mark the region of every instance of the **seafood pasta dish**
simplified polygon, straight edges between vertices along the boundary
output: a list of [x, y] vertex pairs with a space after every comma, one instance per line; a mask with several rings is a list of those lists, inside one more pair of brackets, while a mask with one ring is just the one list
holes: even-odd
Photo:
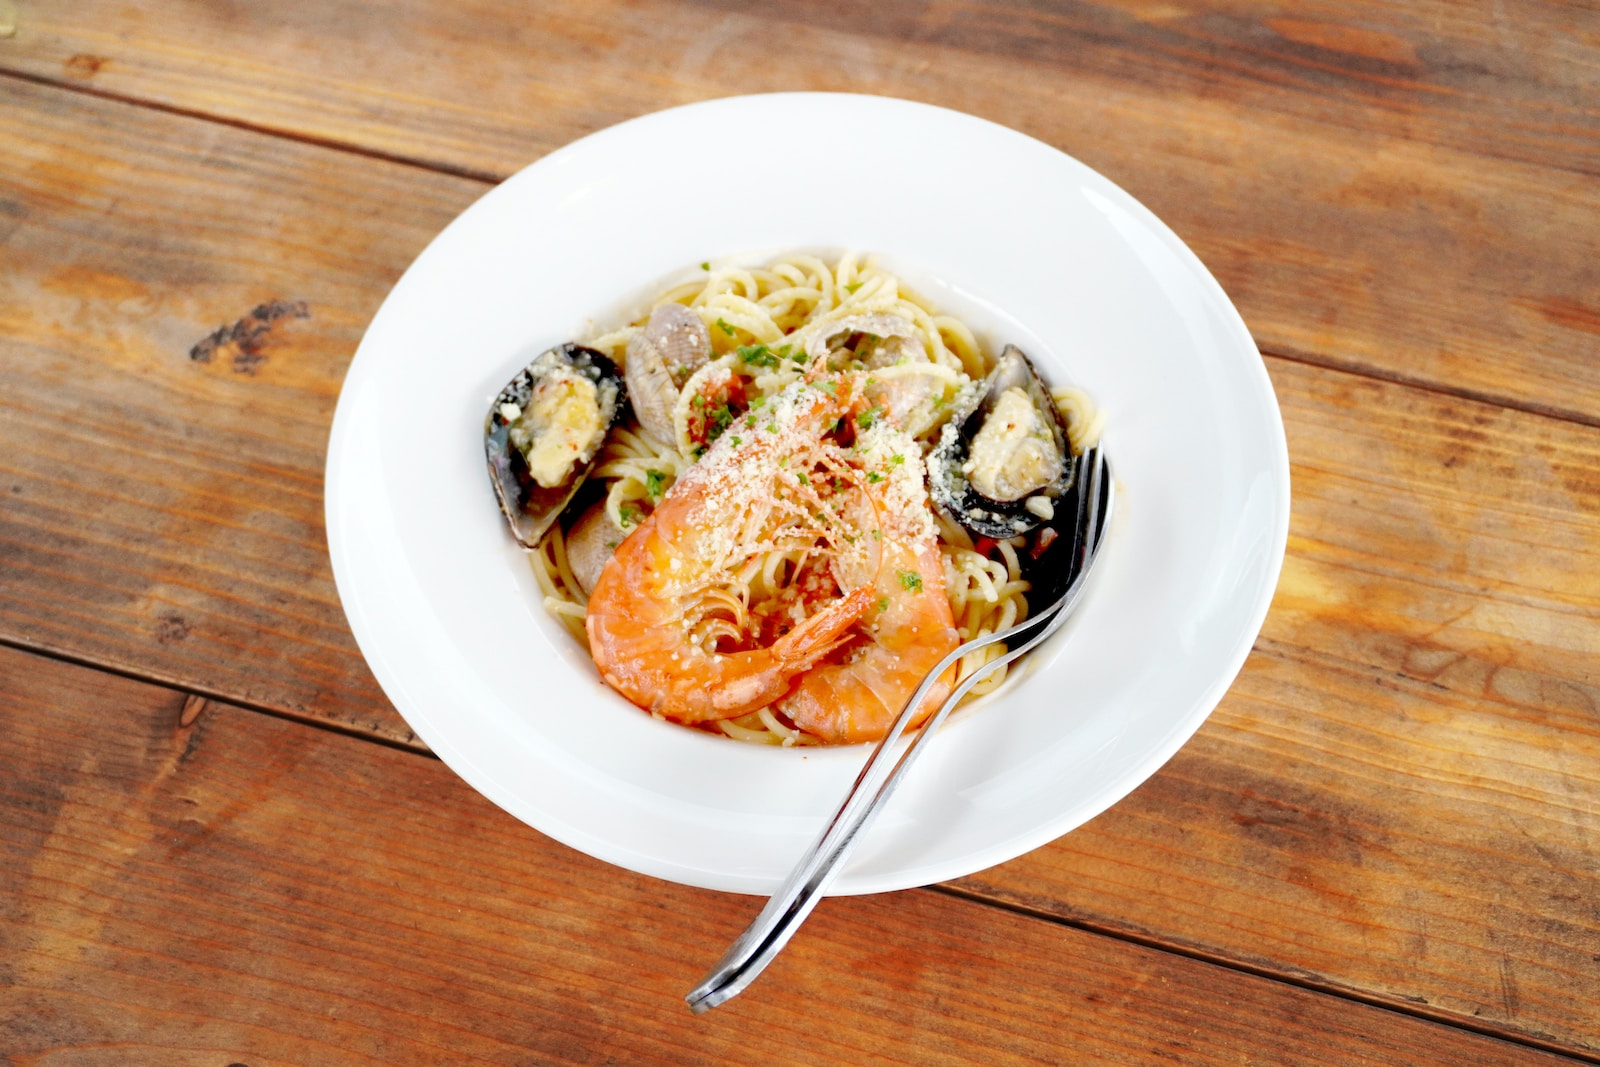
[[[848, 743], [880, 739], [925, 675], [962, 642], [1012, 626], [1028, 615], [1026, 568], [1055, 542], [1055, 503], [1072, 488], [1079, 455], [1099, 434], [1100, 420], [1081, 391], [1048, 388], [1019, 349], [985, 352], [969, 328], [911, 293], [894, 275], [849, 255], [833, 263], [794, 254], [755, 268], [703, 264], [695, 279], [660, 293], [647, 316], [581, 343], [551, 348], [518, 374], [494, 400], [486, 426], [489, 467], [503, 508], [531, 560], [547, 606], [588, 649], [605, 683], [656, 717], [744, 740], [775, 744]], [[959, 661], [929, 694], [917, 717], [935, 711], [957, 682], [1006, 650], [995, 644]], [[1002, 684], [1001, 667], [973, 688], [976, 697]]]

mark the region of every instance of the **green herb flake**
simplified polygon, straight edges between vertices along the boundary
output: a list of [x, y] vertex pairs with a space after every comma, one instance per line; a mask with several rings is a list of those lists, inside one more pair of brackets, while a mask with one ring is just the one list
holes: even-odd
[[869, 471], [867, 477], [869, 483], [875, 484], [884, 480], [884, 476], [880, 473], [876, 471]]
[[620, 524], [624, 530], [632, 526], [637, 522], [636, 513], [632, 508], [624, 507], [619, 510]]
[[877, 608], [880, 613], [887, 611], [889, 605], [888, 598], [885, 596], [878, 599]]
[[899, 571], [898, 576], [902, 587], [908, 591], [921, 592], [923, 588], [923, 583], [921, 575], [917, 572]]
[[895, 454], [891, 456], [890, 462], [895, 465], [902, 465], [905, 461], [904, 455], [900, 454]]
[[648, 469], [646, 473], [646, 493], [650, 500], [659, 501], [663, 495], [664, 489], [665, 473], [654, 469]]
[[881, 541], [881, 532], [879, 528], [874, 527], [872, 530], [872, 535], [875, 540]]
[[604, 545], [610, 549], [615, 550], [619, 546], [620, 542], [613, 540], [607, 540]]
[[707, 421], [707, 442], [714, 441], [728, 429], [736, 415], [726, 403], [722, 403], [708, 410]]
[[730, 438], [733, 447], [736, 448], [740, 447], [742, 443], [742, 438], [736, 435]]
[[832, 380], [829, 380], [818, 383], [819, 387], [831, 395], [837, 395], [838, 383]]
[[882, 416], [882, 408], [876, 406], [857, 415], [856, 420], [858, 427], [862, 430], [870, 429], [873, 424]]
[[800, 472], [795, 475], [800, 484], [810, 486], [810, 480], [807, 474], [803, 472]]
[[767, 401], [767, 397], [763, 396], [758, 396], [751, 401], [750, 406], [751, 410], [757, 410], [764, 406]]
[[710, 271], [709, 261], [704, 261], [699, 265], [703, 271]]
[[850, 284], [843, 287], [848, 293], [853, 294], [862, 287], [863, 283], [857, 282], [859, 283]]
[[779, 366], [779, 359], [770, 351], [766, 345], [758, 344], [739, 347], [736, 351], [743, 362], [766, 368], [775, 368]]
[[798, 365], [804, 365], [807, 361], [807, 355], [803, 352], [794, 352], [789, 358]]
[[726, 336], [731, 337], [735, 336], [736, 329], [725, 321], [723, 318], [719, 317], [714, 323]]
[[766, 428], [766, 431], [770, 433], [777, 433], [777, 427], [775, 423], [769, 423]]

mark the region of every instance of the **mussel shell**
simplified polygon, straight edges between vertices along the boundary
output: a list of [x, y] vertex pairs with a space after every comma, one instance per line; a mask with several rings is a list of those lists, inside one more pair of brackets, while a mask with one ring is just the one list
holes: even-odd
[[[936, 504], [969, 532], [984, 537], [1000, 539], [1027, 534], [1048, 522], [1027, 508], [1027, 500], [1038, 495], [1057, 502], [1073, 488], [1078, 462], [1071, 449], [1065, 421], [1028, 358], [1015, 346], [1007, 346], [983, 384], [955, 410], [928, 462], [930, 493]], [[1000, 501], [987, 498], [973, 486], [962, 469], [969, 458], [971, 443], [1002, 393], [1013, 387], [1023, 387], [1050, 430], [1063, 465], [1061, 475], [1046, 486], [1015, 501]]]
[[506, 402], [525, 408], [539, 379], [559, 364], [593, 381], [597, 387], [601, 423], [607, 433], [625, 410], [626, 390], [622, 374], [611, 360], [596, 350], [570, 343], [546, 351], [516, 374], [492, 401], [485, 425], [485, 447], [490, 477], [502, 510], [518, 543], [532, 549], [573, 497], [596, 462], [604, 442], [604, 434], [587, 457], [582, 456], [562, 485], [546, 488], [533, 479], [524, 456], [509, 440], [510, 425], [500, 411]]

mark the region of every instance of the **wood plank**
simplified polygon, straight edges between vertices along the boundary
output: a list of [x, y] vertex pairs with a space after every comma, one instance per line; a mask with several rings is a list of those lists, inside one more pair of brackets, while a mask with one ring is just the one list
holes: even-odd
[[1169, 765], [1119, 806], [1054, 845], [960, 883], [968, 892], [1248, 964], [1290, 968], [1321, 987], [1355, 989], [1416, 1011], [1498, 1025], [1574, 1049], [1600, 1050], [1600, 603], [1600, 438], [1522, 414], [1277, 363], [1272, 368], [1296, 456], [1291, 551], [1258, 649], [1212, 719]]
[[501, 176], [577, 136], [663, 106], [736, 93], [798, 88], [902, 95], [968, 111], [1020, 129], [1077, 155], [1138, 195], [1193, 245], [1235, 299], [1265, 350], [1600, 422], [1600, 266], [1593, 220], [1600, 211], [1599, 14], [1576, 6], [1525, 1], [1469, 10], [1446, 2], [1277, 5], [1250, 0], [961, 5], [894, 2], [844, 6], [818, 28], [807, 5], [786, 3], [758, 16], [732, 4], [661, 1], [542, 5], [536, 12], [487, 0], [457, 4], [329, 4], [294, 10], [195, 3], [151, 9], [114, 0], [71, 0], [24, 11], [16, 39], [0, 43], [2, 69], [489, 177]]
[[265, 1064], [866, 1063], [879, 1064], [1190, 1063], [1533, 1065], [1571, 1062], [1549, 1054], [926, 891], [825, 902], [785, 955], [745, 994], [705, 1019], [692, 1016], [679, 999], [754, 907], [751, 900], [679, 887], [609, 868], [546, 840], [493, 808], [434, 761], [216, 703], [182, 726], [183, 694], [0, 648], [0, 742], [12, 756], [0, 797], [0, 1022], [8, 1056], [21, 1065]]
[[99, 102], [17, 85], [0, 117], [0, 152], [16, 164], [0, 175], [0, 234], [9, 268], [0, 274], [0, 348], [7, 371], [0, 386], [0, 474], [7, 500], [0, 516], [5, 634], [12, 639], [289, 712], [316, 716], [404, 741], [411, 736], [362, 664], [331, 583], [323, 525], [322, 476], [328, 430], [343, 373], [366, 325], [388, 288], [433, 233], [483, 191], [482, 184]]
[[[1586, 999], [1558, 1003], [1560, 971], [1592, 953], [1596, 917], [1570, 901], [1593, 897], [1596, 663], [1593, 611], [1600, 602], [1600, 434], [1590, 428], [1271, 360], [1296, 462], [1291, 555], [1262, 649], [1217, 715], [1174, 766], [1105, 818], [1118, 830], [1103, 841], [1090, 829], [970, 886], [1214, 955], [1405, 1003], [1436, 996], [1440, 1012], [1581, 1049], [1595, 1046], [1593, 966], [1572, 979]], [[3, 246], [18, 269], [0, 276], [0, 353], [18, 372], [0, 379], [0, 454], [8, 505], [0, 511], [0, 636], [279, 709], [405, 738], [348, 641], [321, 553], [321, 438], [343, 362], [386, 287], [431, 231], [477, 191], [470, 182], [22, 86], [0, 118], [0, 136], [23, 153], [5, 198], [24, 207]], [[1341, 810], [1396, 830], [1332, 837], [1254, 874], [1268, 816]], [[277, 317], [255, 357], [233, 344], [196, 363], [190, 347], [267, 300], [304, 301], [311, 318]], [[1409, 894], [1391, 881], [1367, 885], [1367, 848], [1395, 849], [1407, 878], [1448, 871]], [[1446, 974], [1414, 969], [1407, 951], [1447, 928]], [[1422, 805], [1443, 776], [1477, 826]], [[1119, 863], [1145, 869], [1133, 904], [1116, 890]], [[1253, 926], [1217, 913], [1217, 902], [1252, 900]], [[1351, 896], [1367, 902], [1369, 933], [1338, 910]], [[1489, 866], [1475, 834], [1481, 827], [1503, 838]], [[1234, 789], [1218, 797], [1192, 783], [1210, 776]], [[1504, 958], [1521, 992], [1500, 993]], [[1172, 797], [1213, 806], [1201, 821]], [[1376, 938], [1377, 954], [1351, 955], [1361, 937]], [[1210, 761], [1185, 780], [1182, 759]], [[1498, 897], [1491, 920], [1471, 909]]]

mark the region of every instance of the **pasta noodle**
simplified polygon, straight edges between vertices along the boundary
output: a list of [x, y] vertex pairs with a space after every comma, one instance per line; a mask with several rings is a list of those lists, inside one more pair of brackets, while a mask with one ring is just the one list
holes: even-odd
[[[677, 302], [697, 312], [712, 336], [713, 357], [683, 388], [674, 413], [677, 441], [658, 441], [632, 419], [612, 432], [589, 479], [603, 487], [605, 514], [623, 532], [637, 524], [696, 460], [695, 445], [687, 430], [700, 380], [737, 377], [747, 398], [773, 396], [803, 375], [802, 360], [745, 358], [752, 345], [803, 347], [804, 342], [844, 318], [870, 314], [893, 315], [912, 323], [926, 359], [904, 359], [871, 372], [884, 382], [907, 383], [930, 398], [924, 419], [902, 426], [928, 452], [937, 442], [941, 426], [961, 388], [983, 377], [992, 363], [963, 321], [937, 312], [892, 274], [848, 254], [831, 266], [814, 256], [799, 253], [760, 267], [706, 266], [702, 277], [666, 290], [651, 307]], [[964, 529], [941, 514], [936, 516], [946, 593], [961, 642], [1002, 630], [1028, 617], [1028, 588], [1017, 553], [1023, 539], [985, 543], [983, 553]], [[778, 548], [754, 554], [735, 576], [743, 587], [716, 604], [694, 635], [709, 648], [722, 635], [738, 636], [751, 618], [751, 606], [778, 599], [802, 571], [809, 549]], [[530, 557], [545, 605], [581, 643], [587, 602], [568, 559], [563, 531], [554, 526]], [[768, 707], [713, 725], [720, 733], [740, 741], [781, 745], [816, 743]], [[1105, 420], [1082, 390], [1063, 388], [1052, 391], [1076, 453], [1097, 439]], [[623, 365], [629, 344], [643, 329], [643, 319], [584, 342]], [[957, 668], [959, 681], [1006, 652], [1001, 644], [966, 655]], [[1004, 683], [1008, 668], [1000, 667], [973, 687], [967, 701], [992, 692]]]

